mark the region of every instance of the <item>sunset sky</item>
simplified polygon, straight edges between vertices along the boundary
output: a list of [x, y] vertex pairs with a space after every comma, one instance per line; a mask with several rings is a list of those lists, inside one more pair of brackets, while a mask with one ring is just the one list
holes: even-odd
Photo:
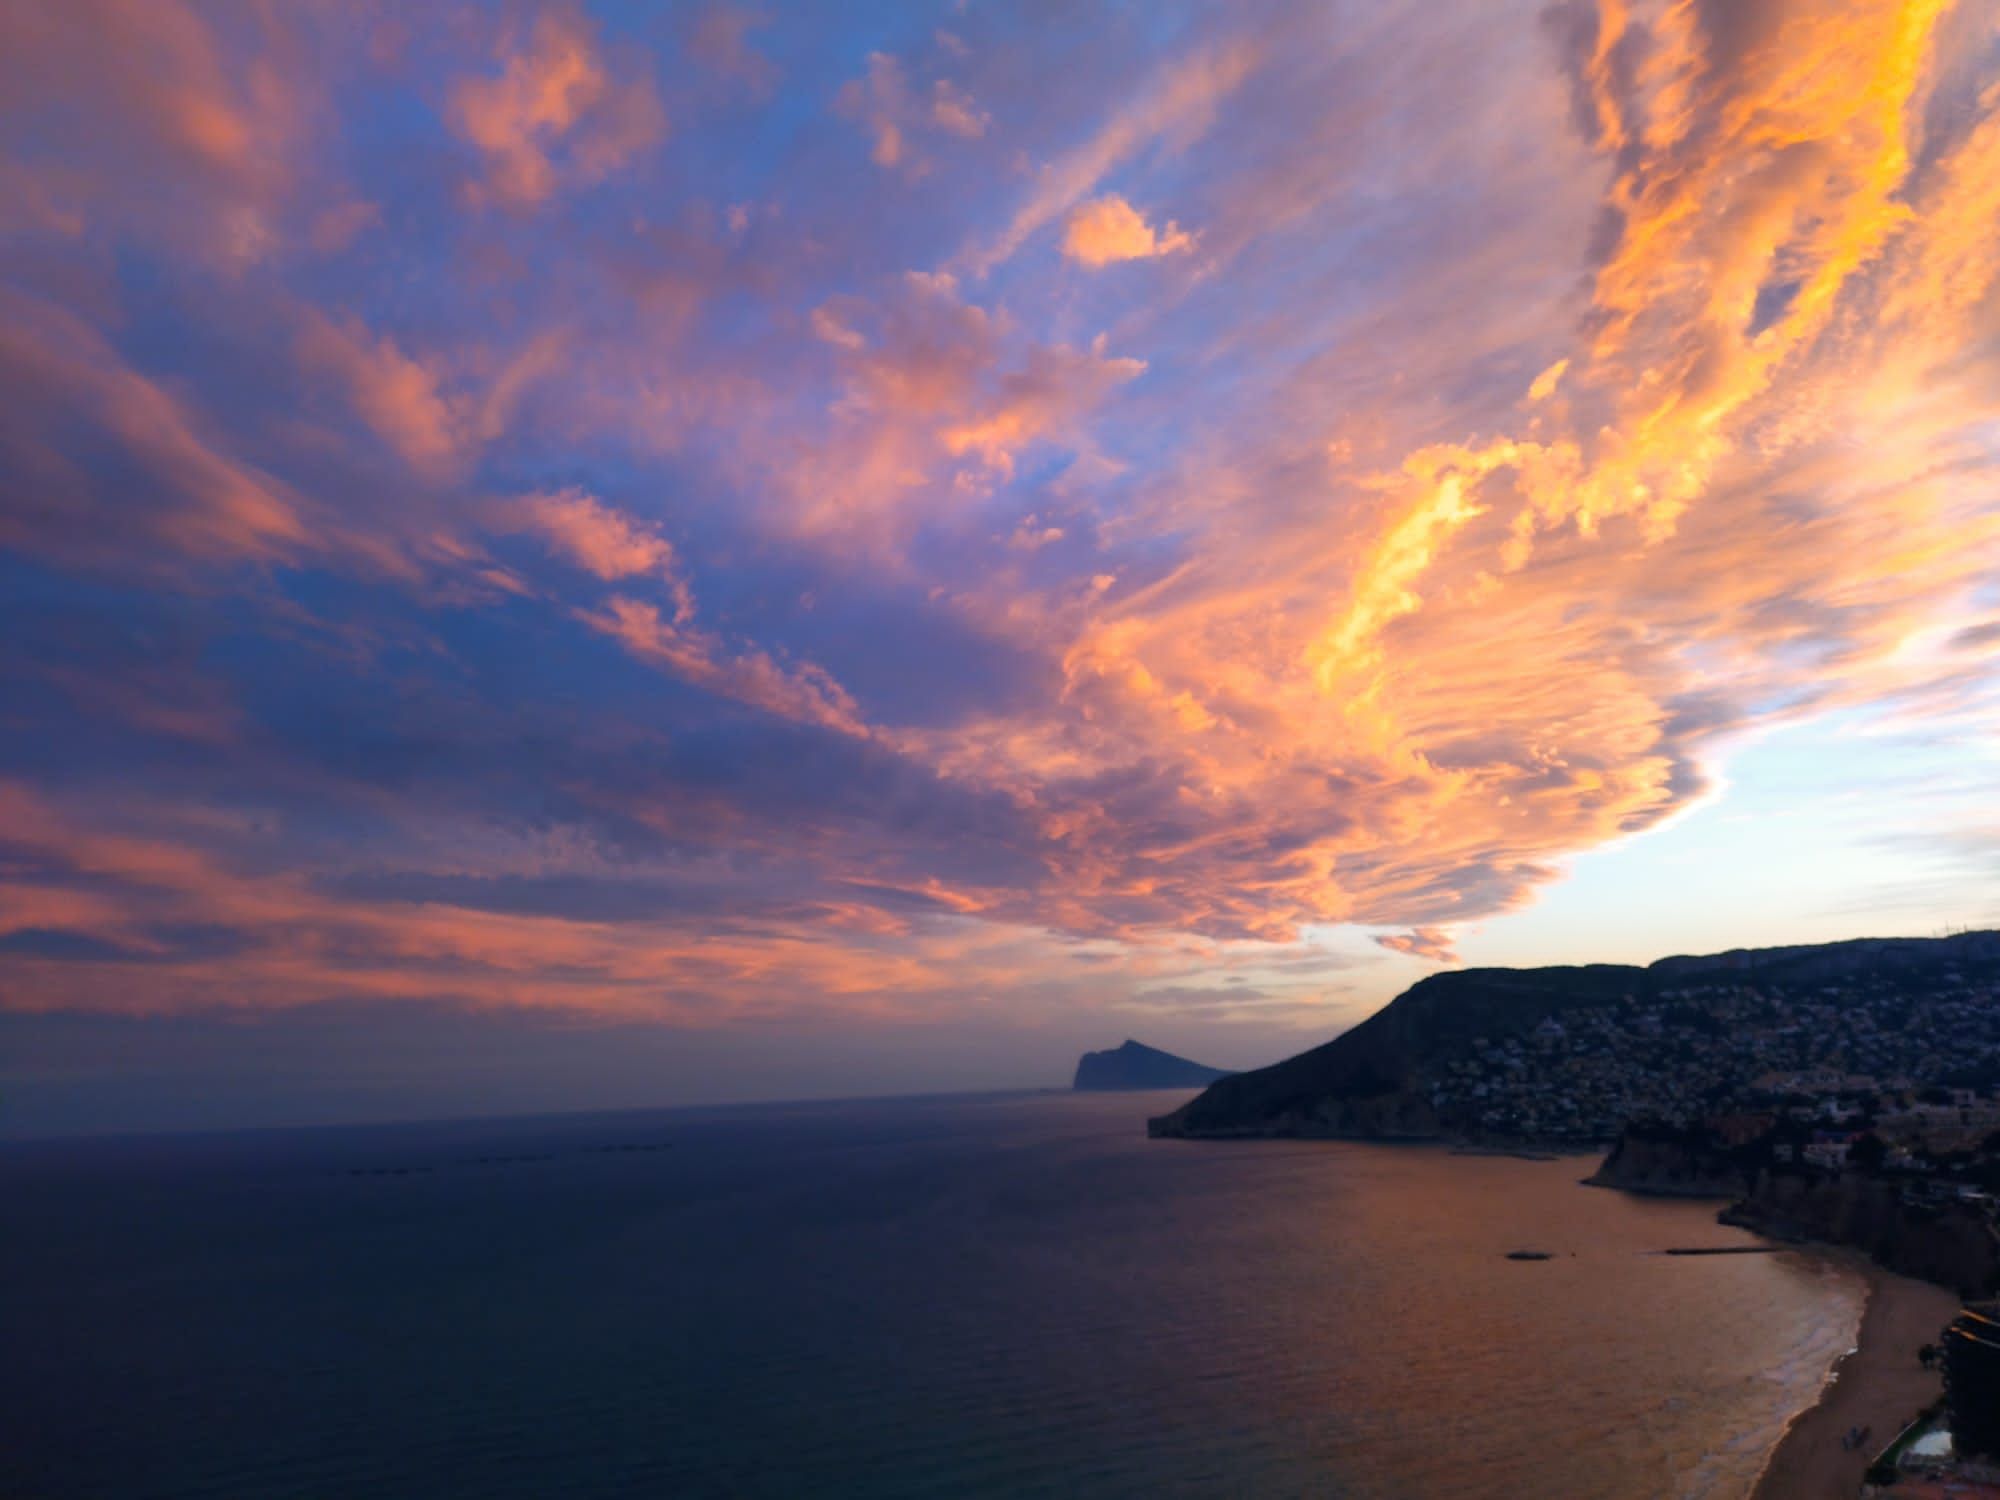
[[1726, 0], [1174, 5], [184, 4], [72, 0], [0, 8], [0, 1131], [305, 1120], [1065, 1082], [1077, 1051], [1133, 1036], [1225, 1066], [1262, 1064], [1332, 1035], [1440, 964], [1644, 961], [1672, 952], [2000, 923], [2000, 4]]

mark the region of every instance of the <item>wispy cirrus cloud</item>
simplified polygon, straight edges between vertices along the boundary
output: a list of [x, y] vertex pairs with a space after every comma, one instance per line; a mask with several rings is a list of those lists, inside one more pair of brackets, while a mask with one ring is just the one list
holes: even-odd
[[341, 384], [363, 422], [388, 446], [419, 472], [441, 476], [457, 464], [463, 439], [464, 416], [442, 390], [442, 377], [435, 365], [402, 350], [389, 336], [372, 334], [353, 320], [336, 320], [309, 310], [296, 345], [302, 362], [329, 375]]
[[1454, 963], [1457, 955], [1449, 932], [1433, 927], [1421, 927], [1402, 933], [1377, 934], [1373, 940], [1383, 948], [1433, 963]]
[[762, 649], [728, 650], [713, 633], [693, 626], [690, 606], [683, 595], [683, 607], [669, 618], [655, 604], [625, 596], [613, 596], [601, 609], [581, 612], [583, 622], [621, 643], [639, 659], [657, 664], [695, 686], [784, 718], [858, 736], [868, 734], [852, 698], [825, 670], [812, 664], [784, 665]]
[[[208, 557], [269, 558], [309, 552], [327, 536], [309, 520], [310, 505], [285, 481], [230, 453], [205, 420], [168, 386], [131, 366], [93, 327], [50, 301], [0, 289], [0, 386], [11, 412], [0, 428], [0, 452], [6, 463], [8, 503], [0, 513], [0, 534], [8, 543], [87, 565], [98, 558], [141, 566], [161, 548]], [[120, 483], [117, 471], [126, 466], [145, 477], [135, 490]]]

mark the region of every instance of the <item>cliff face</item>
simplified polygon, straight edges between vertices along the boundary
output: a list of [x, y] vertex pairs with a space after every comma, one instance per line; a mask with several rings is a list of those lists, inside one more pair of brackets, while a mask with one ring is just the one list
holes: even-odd
[[1782, 1171], [1760, 1172], [1746, 1196], [1722, 1213], [1722, 1221], [1781, 1239], [1809, 1239], [1851, 1246], [1868, 1254], [1889, 1270], [1949, 1286], [1968, 1296], [1990, 1295], [2000, 1283], [2000, 1249], [1982, 1216], [1948, 1203], [1936, 1207], [1904, 1203], [1896, 1181], [1849, 1171], [1833, 1176]]
[[1829, 1242], [1863, 1251], [1888, 1270], [1953, 1287], [1965, 1295], [1987, 1295], [2000, 1286], [2000, 1246], [1982, 1214], [1948, 1200], [1933, 1204], [1906, 1202], [1902, 1179], [1856, 1170], [1828, 1173], [1772, 1163], [1752, 1146], [1732, 1149], [1699, 1130], [1676, 1130], [1662, 1125], [1628, 1128], [1589, 1182], [1643, 1194], [1733, 1198], [1718, 1219], [1781, 1240]]
[[1749, 1189], [1754, 1172], [1722, 1150], [1686, 1132], [1626, 1130], [1594, 1174], [1586, 1180], [1593, 1185], [1658, 1196], [1739, 1198]]
[[1088, 1091], [1201, 1087], [1232, 1075], [1224, 1070], [1209, 1067], [1128, 1039], [1119, 1048], [1087, 1053], [1078, 1062], [1073, 1088]]

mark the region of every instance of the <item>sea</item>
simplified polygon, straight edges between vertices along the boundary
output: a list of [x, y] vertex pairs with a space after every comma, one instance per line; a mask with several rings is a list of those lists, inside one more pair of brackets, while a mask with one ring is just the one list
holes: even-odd
[[1731, 1497], [1746, 1496], [1789, 1419], [1809, 1404], [1857, 1329], [1865, 1292], [1855, 1273], [1807, 1251], [1675, 1258], [1666, 1248], [1755, 1243], [1703, 1203], [1639, 1198], [1579, 1185], [1590, 1160], [1457, 1155], [1441, 1148], [1306, 1141], [1148, 1141], [1143, 1122], [1185, 1095], [1046, 1092], [6, 1145], [0, 1148], [0, 1497], [11, 1500], [237, 1497], [980, 1497], [984, 1496]]

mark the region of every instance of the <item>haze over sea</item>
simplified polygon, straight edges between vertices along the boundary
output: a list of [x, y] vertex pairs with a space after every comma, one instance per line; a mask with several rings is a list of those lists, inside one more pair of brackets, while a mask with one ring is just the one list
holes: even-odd
[[[1740, 1496], [1857, 1328], [1863, 1290], [1853, 1274], [1805, 1252], [1683, 1259], [1648, 1253], [1672, 1245], [1746, 1243], [1706, 1206], [1579, 1188], [1583, 1165], [1337, 1142], [1149, 1143], [1142, 1122], [1184, 1095], [1011, 1094], [318, 1130], [16, 1144], [0, 1149], [0, 1314], [16, 1356], [0, 1363], [0, 1493], [10, 1497], [931, 1495]], [[1517, 1247], [1554, 1252], [1546, 1263], [1505, 1260]]]

